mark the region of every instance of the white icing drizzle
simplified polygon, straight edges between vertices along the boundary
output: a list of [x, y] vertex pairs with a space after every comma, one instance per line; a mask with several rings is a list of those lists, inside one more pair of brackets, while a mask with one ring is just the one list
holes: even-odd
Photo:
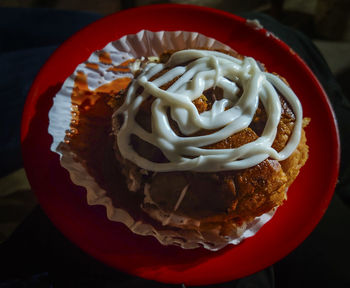
[[[289, 157], [299, 144], [302, 125], [302, 107], [296, 95], [278, 76], [260, 70], [258, 64], [253, 58], [247, 57], [241, 60], [223, 53], [213, 51], [188, 49], [173, 53], [167, 63], [148, 63], [138, 77], [134, 79], [128, 89], [124, 103], [115, 113], [124, 115], [124, 122], [117, 134], [117, 144], [122, 156], [147, 170], [160, 172], [189, 170], [193, 171], [210, 172], [243, 169], [251, 167], [258, 164], [269, 157], [280, 161]], [[249, 126], [258, 107], [259, 99], [264, 106], [268, 117], [261, 137], [254, 141], [233, 149], [205, 149], [201, 147], [216, 143], [223, 140]], [[295, 126], [288, 142], [282, 151], [278, 152], [271, 147], [276, 135], [281, 113], [281, 105], [277, 91], [282, 94], [290, 105], [296, 117]], [[164, 163], [156, 163], [142, 157], [134, 150], [130, 143], [130, 134], [134, 134], [143, 140], [159, 148], [170, 162]], [[196, 107], [192, 102], [201, 96], [205, 90], [216, 86], [223, 89], [223, 99], [214, 102], [211, 110], [199, 114]], [[156, 98], [151, 106], [152, 116], [152, 133], [145, 130], [134, 120], [140, 106], [151, 94]], [[171, 129], [167, 113], [169, 108], [172, 120], [176, 121], [181, 132], [185, 137], [179, 136]], [[198, 136], [190, 135], [203, 129], [216, 130], [213, 134]], [[164, 68], [172, 68], [154, 81], [149, 80]], [[166, 90], [159, 88], [176, 77], [180, 77]], [[144, 89], [140, 96], [135, 93], [141, 85]], [[240, 90], [240, 86], [242, 90], [242, 96], [238, 97]]]
[[176, 205], [174, 207], [174, 211], [176, 211], [179, 207], [183, 199], [186, 194], [187, 191], [189, 187], [189, 184], [185, 186], [182, 190], [177, 201]]

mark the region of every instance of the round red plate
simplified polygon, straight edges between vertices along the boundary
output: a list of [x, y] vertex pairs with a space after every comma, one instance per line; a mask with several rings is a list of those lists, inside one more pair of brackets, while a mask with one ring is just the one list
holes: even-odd
[[[203, 7], [176, 5], [156, 5], [123, 11], [104, 18], [83, 29], [65, 42], [51, 57], [42, 68], [33, 85], [28, 96], [23, 115], [21, 136], [24, 164], [30, 182], [42, 207], [54, 224], [72, 241], [88, 253], [100, 260], [120, 270], [142, 277], [164, 282], [194, 285], [222, 282], [245, 276], [267, 267], [285, 256], [300, 244], [314, 228], [326, 210], [333, 193], [338, 173], [339, 161], [339, 141], [335, 118], [324, 91], [315, 77], [303, 61], [285, 44], [269, 34], [263, 29], [255, 30], [245, 24], [245, 20], [231, 14]], [[60, 166], [59, 156], [49, 150], [53, 139], [48, 133], [48, 112], [53, 102], [53, 98], [66, 78], [72, 73], [78, 64], [85, 61], [93, 51], [103, 48], [108, 42], [119, 38], [126, 34], [133, 34], [143, 29], [154, 31], [165, 30], [178, 30], [195, 31], [216, 39], [230, 46], [241, 54], [251, 56], [264, 63], [270, 72], [276, 72], [286, 78], [300, 99], [304, 109], [304, 115], [312, 119], [306, 130], [310, 152], [309, 159], [289, 191], [287, 200], [283, 206], [278, 209], [274, 217], [254, 236], [237, 246], [230, 245], [216, 253], [202, 249], [186, 250], [176, 247], [163, 247], [154, 238], [134, 235], [122, 224], [108, 221], [103, 207], [96, 206], [87, 206], [84, 188], [73, 185], [67, 171]]]

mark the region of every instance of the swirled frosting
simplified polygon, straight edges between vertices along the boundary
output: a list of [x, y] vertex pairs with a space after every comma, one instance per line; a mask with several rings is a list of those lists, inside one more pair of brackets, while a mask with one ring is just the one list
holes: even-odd
[[[166, 63], [148, 62], [140, 73], [131, 83], [127, 91], [123, 105], [115, 113], [123, 115], [124, 121], [117, 134], [117, 144], [121, 155], [143, 169], [160, 172], [173, 171], [193, 171], [210, 172], [243, 169], [256, 165], [268, 158], [280, 161], [289, 157], [299, 144], [302, 125], [302, 107], [295, 93], [277, 76], [261, 70], [257, 62], [252, 57], [246, 57], [241, 60], [223, 53], [214, 51], [189, 49], [173, 53]], [[260, 100], [268, 116], [262, 134], [254, 141], [233, 149], [207, 149], [202, 147], [219, 142], [249, 126], [258, 107]], [[286, 99], [295, 114], [296, 119], [293, 131], [285, 147], [279, 153], [271, 147], [275, 139], [281, 115], [281, 104], [279, 99], [278, 92]], [[136, 152], [130, 142], [130, 138], [132, 134], [160, 149], [169, 162], [164, 163], [157, 163], [143, 157]], [[213, 87], [220, 87], [223, 91], [223, 98], [214, 102], [210, 110], [199, 113], [193, 101], [202, 96], [204, 91]], [[152, 131], [147, 131], [136, 122], [135, 118], [142, 104], [151, 95], [156, 98], [151, 105], [152, 119]], [[168, 116], [170, 110], [170, 116], [177, 124], [182, 135], [177, 135], [171, 127]], [[208, 130], [215, 131], [210, 134], [198, 136], [192, 135], [202, 130]], [[152, 77], [167, 68], [167, 72], [151, 81]], [[166, 89], [159, 88], [175, 79], [177, 79]], [[141, 94], [137, 93], [140, 87], [144, 88]]]

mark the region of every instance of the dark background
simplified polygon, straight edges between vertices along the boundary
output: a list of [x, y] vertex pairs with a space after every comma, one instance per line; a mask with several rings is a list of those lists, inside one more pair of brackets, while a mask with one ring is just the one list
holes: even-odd
[[350, 33], [348, 0], [340, 0], [238, 1], [124, 1], [106, 0], [102, 1], [42, 0], [0, 0], [0, 94], [3, 111], [0, 115], [0, 140], [0, 287], [141, 287], [145, 286], [162, 287], [170, 286], [132, 277], [115, 271], [92, 259], [77, 248], [61, 235], [42, 212], [31, 190], [22, 167], [19, 139], [20, 120], [23, 104], [31, 84], [40, 67], [56, 48], [66, 39], [81, 28], [105, 15], [127, 8], [154, 3], [181, 3], [205, 5], [251, 18], [258, 18], [266, 29], [271, 30], [294, 49], [307, 62], [323, 85], [330, 99], [338, 119], [342, 144], [342, 162], [339, 180], [334, 197], [324, 217], [314, 231], [300, 246], [284, 259], [265, 270], [240, 280], [211, 287], [350, 287], [349, 265], [350, 251], [349, 247], [350, 239], [350, 177], [348, 140], [350, 133], [349, 77], [350, 71]]

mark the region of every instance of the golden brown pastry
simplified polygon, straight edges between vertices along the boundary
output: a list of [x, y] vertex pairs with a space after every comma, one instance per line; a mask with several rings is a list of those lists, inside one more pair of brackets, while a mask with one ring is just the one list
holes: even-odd
[[[215, 230], [221, 236], [232, 235], [234, 230], [281, 205], [286, 198], [287, 190], [297, 176], [308, 157], [308, 148], [303, 127], [307, 125], [308, 119], [301, 119], [301, 113], [297, 108], [298, 101], [291, 98], [288, 86], [278, 77], [266, 72], [260, 64], [256, 65], [253, 59], [234, 54], [228, 55], [217, 51], [197, 50], [164, 53], [155, 63], [144, 61], [139, 62], [140, 67], [136, 67], [138, 81], [131, 83], [128, 89], [117, 96], [113, 125], [116, 137], [115, 154], [125, 177], [130, 191], [144, 191], [144, 202], [141, 207], [149, 216], [167, 226], [199, 231], [205, 237], [205, 232]], [[152, 113], [160, 114], [164, 121], [164, 126], [157, 127]], [[178, 104], [182, 92], [187, 95], [185, 108]], [[171, 132], [161, 142], [155, 138], [171, 128]], [[230, 125], [238, 131], [223, 137]], [[189, 148], [177, 143], [188, 141], [195, 146]], [[201, 67], [186, 78], [184, 75], [197, 66]], [[138, 97], [140, 104], [132, 111], [131, 107]], [[211, 143], [202, 145], [194, 138], [198, 138]], [[192, 110], [191, 105], [187, 103], [189, 98], [197, 111]], [[161, 65], [156, 72], [150, 72], [156, 65]], [[273, 108], [279, 110], [279, 116], [275, 116]], [[199, 123], [200, 129], [195, 129], [194, 121]], [[204, 91], [197, 96], [199, 87]], [[209, 135], [218, 135], [211, 139], [207, 139]], [[175, 98], [168, 101], [167, 95]], [[275, 133], [272, 127], [275, 120]], [[219, 149], [227, 154], [221, 155]], [[288, 102], [284, 94], [289, 95]], [[123, 141], [117, 137], [125, 137]], [[130, 124], [132, 116], [134, 122]], [[175, 139], [173, 143], [168, 139]], [[146, 67], [150, 63], [151, 68]]]

